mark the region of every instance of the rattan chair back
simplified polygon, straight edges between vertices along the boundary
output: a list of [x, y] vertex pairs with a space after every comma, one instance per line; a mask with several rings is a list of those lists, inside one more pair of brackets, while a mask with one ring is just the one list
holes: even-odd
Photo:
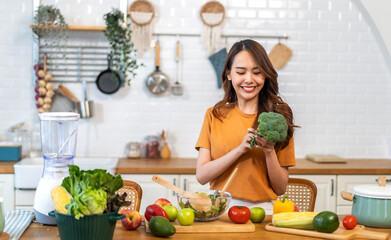
[[129, 206], [125, 206], [120, 208], [119, 212], [125, 209], [137, 210], [138, 212], [140, 209], [141, 202], [142, 196], [142, 189], [136, 182], [125, 180], [123, 180], [123, 187], [119, 189], [119, 190], [115, 192], [121, 195], [124, 193], [127, 193], [126, 201], [131, 201], [131, 203]]
[[294, 178], [289, 178], [287, 187], [286, 188], [286, 192], [282, 195], [277, 198], [282, 200], [284, 195], [288, 195], [288, 200], [292, 201], [298, 208], [300, 212], [314, 211], [317, 193], [317, 188], [314, 182], [310, 180], [306, 179]]

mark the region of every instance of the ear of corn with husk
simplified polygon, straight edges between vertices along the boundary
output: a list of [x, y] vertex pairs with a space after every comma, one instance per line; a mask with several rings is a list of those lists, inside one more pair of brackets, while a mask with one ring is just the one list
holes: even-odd
[[72, 197], [68, 191], [64, 188], [61, 186], [56, 186], [52, 189], [51, 194], [52, 200], [54, 204], [56, 211], [60, 213], [67, 214], [67, 210], [65, 206], [71, 201]]
[[309, 230], [314, 229], [313, 225], [313, 221], [314, 217], [319, 213], [317, 212], [284, 212], [282, 213], [274, 214], [272, 220], [274, 226], [279, 227], [291, 228], [300, 229], [304, 229]]

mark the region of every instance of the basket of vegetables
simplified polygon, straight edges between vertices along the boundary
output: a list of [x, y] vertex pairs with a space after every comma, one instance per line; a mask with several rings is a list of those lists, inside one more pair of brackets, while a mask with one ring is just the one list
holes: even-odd
[[75, 240], [79, 239], [86, 240], [109, 240], [113, 239], [116, 221], [126, 216], [122, 214], [118, 214], [118, 211], [121, 206], [129, 206], [131, 202], [125, 201], [126, 193], [119, 195], [115, 192], [123, 186], [123, 180], [119, 174], [114, 176], [102, 169], [89, 170], [85, 171], [74, 165], [69, 165], [69, 176], [64, 179], [61, 185], [53, 188], [51, 194], [54, 205], [56, 210], [48, 214], [56, 218], [58, 228], [61, 240]]

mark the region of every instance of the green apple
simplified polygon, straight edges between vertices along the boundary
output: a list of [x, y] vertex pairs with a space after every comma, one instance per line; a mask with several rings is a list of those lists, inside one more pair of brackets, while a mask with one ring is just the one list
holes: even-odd
[[174, 206], [164, 205], [163, 208], [165, 212], [166, 212], [169, 217], [169, 221], [173, 222], [174, 221], [176, 220], [178, 212], [177, 208]]
[[190, 208], [184, 208], [180, 210], [179, 211], [177, 217], [178, 222], [182, 225], [185, 226], [191, 225], [194, 221], [194, 211]]
[[265, 210], [263, 208], [259, 207], [253, 207], [252, 209], [251, 207], [250, 213], [251, 211], [251, 216], [250, 220], [254, 223], [259, 223], [263, 221], [265, 217]]

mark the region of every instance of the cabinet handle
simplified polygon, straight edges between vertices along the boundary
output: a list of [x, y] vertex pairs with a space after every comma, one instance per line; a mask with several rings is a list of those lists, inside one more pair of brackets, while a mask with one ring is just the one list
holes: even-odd
[[331, 179], [331, 196], [335, 195], [334, 194], [334, 181], [335, 180]]
[[[391, 182], [391, 179], [386, 179], [386, 182]], [[378, 179], [375, 179], [376, 182], [378, 182]]]
[[[174, 178], [173, 181], [173, 185], [177, 186], [176, 185], [176, 178]], [[172, 192], [172, 196], [175, 196], [175, 192], [173, 190]]]
[[188, 179], [184, 178], [184, 191], [187, 191], [187, 180]]

